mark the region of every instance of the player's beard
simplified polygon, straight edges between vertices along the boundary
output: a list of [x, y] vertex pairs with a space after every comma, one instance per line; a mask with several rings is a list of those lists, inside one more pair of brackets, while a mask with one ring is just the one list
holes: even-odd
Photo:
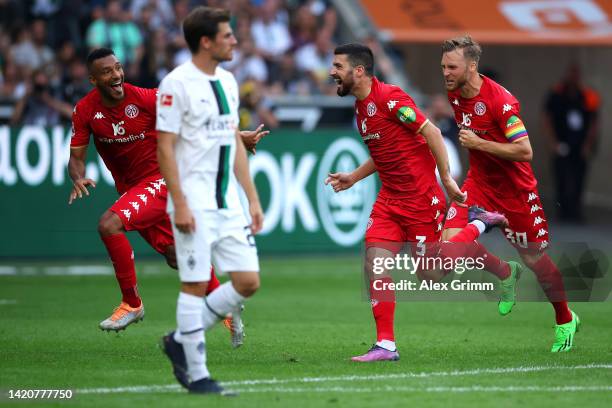
[[354, 84], [353, 73], [351, 72], [349, 73], [348, 73], [344, 79], [340, 78], [341, 79], [341, 83], [337, 85], [337, 94], [342, 97], [343, 97], [349, 94], [352, 90], [352, 88]]
[[468, 81], [468, 74], [467, 70], [466, 70], [463, 75], [458, 77], [454, 79], [452, 84], [445, 83], [446, 87], [448, 91], [454, 91], [458, 89], [461, 89]]

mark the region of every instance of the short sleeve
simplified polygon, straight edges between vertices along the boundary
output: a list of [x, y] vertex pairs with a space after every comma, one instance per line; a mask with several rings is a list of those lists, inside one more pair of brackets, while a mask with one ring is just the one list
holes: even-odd
[[502, 129], [507, 141], [511, 143], [528, 137], [527, 131], [520, 115], [520, 104], [512, 94], [504, 89], [497, 99], [494, 116], [498, 126]]
[[410, 96], [403, 91], [398, 87], [393, 87], [383, 102], [385, 105], [385, 111], [389, 118], [401, 124], [413, 133], [419, 133], [429, 121], [416, 105]]
[[72, 147], [78, 147], [87, 146], [89, 143], [90, 134], [91, 132], [86, 120], [84, 118], [83, 112], [80, 112], [84, 109], [77, 104], [73, 110], [72, 117], [72, 133], [70, 145]]
[[182, 118], [185, 105], [183, 87], [179, 81], [167, 77], [162, 80], [158, 89], [157, 102], [157, 109], [156, 130], [172, 133], [179, 135], [181, 128]]

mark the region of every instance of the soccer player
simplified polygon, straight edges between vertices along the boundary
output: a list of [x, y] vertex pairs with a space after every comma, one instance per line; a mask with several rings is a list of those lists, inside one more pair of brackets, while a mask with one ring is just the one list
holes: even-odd
[[[108, 318], [99, 323], [102, 330], [121, 330], [144, 317], [144, 307], [137, 288], [133, 251], [124, 232], [135, 230], [158, 252], [164, 256], [171, 267], [176, 268], [175, 252], [171, 225], [165, 210], [167, 193], [165, 183], [160, 173], [156, 155], [157, 137], [155, 129], [156, 111], [156, 90], [140, 88], [124, 82], [123, 68], [111, 49], [99, 48], [90, 53], [87, 60], [91, 83], [95, 88], [76, 104], [73, 114], [73, 131], [68, 169], [74, 185], [69, 198], [69, 205], [76, 199], [89, 195], [88, 186], [95, 187], [95, 182], [85, 175], [85, 162], [90, 135], [94, 134], [94, 142], [98, 152], [111, 172], [118, 192], [121, 196], [102, 216], [98, 225], [98, 231], [111, 259], [122, 295], [121, 303]], [[237, 315], [232, 325], [233, 342], [236, 347], [242, 338], [241, 323]], [[259, 127], [258, 132], [245, 132], [244, 136], [256, 141], [266, 134]], [[220, 284], [214, 276], [208, 290], [213, 290]]]
[[[537, 182], [529, 162], [532, 158], [532, 150], [524, 123], [521, 119], [519, 102], [509, 91], [489, 78], [478, 73], [478, 65], [482, 50], [479, 44], [468, 35], [443, 42], [441, 65], [450, 104], [454, 110], [455, 118], [460, 129], [459, 138], [461, 145], [469, 150], [470, 167], [462, 189], [467, 195], [467, 205], [476, 205], [502, 213], [507, 217], [509, 224], [505, 229], [506, 238], [517, 250], [524, 263], [533, 271], [554, 309], [556, 318], [555, 340], [551, 352], [569, 351], [573, 345], [574, 336], [580, 324], [578, 316], [568, 307], [562, 277], [558, 269], [544, 250], [548, 247], [550, 238], [546, 219], [537, 188]], [[444, 239], [449, 239], [469, 222], [466, 208], [453, 204], [449, 210], [445, 224]], [[499, 313], [505, 316], [510, 310], [514, 302], [499, 302]], [[483, 246], [479, 245], [479, 256], [492, 256]], [[512, 274], [505, 265], [507, 275]]]
[[[360, 44], [346, 44], [336, 48], [330, 75], [337, 83], [338, 96], [352, 95], [356, 97], [355, 106], [359, 131], [370, 152], [370, 158], [351, 173], [332, 173], [325, 181], [337, 192], [347, 189], [360, 180], [378, 171], [382, 184], [382, 188], [372, 209], [365, 236], [366, 246], [366, 273], [372, 278], [372, 263], [374, 258], [394, 256], [406, 242], [414, 243], [413, 253], [420, 256], [425, 255], [427, 243], [436, 243], [441, 239], [442, 219], [446, 210], [445, 196], [437, 181], [435, 170], [437, 165], [441, 180], [450, 199], [459, 203], [465, 202], [465, 197], [450, 174], [447, 153], [440, 130], [423, 115], [408, 94], [398, 87], [381, 82], [373, 75], [374, 63], [372, 52], [368, 47]], [[392, 292], [379, 293], [373, 288], [371, 279], [370, 296], [377, 334], [377, 342], [366, 354], [352, 358], [353, 361], [365, 362], [378, 361], [394, 361], [399, 359], [394, 334], [394, 322], [395, 300]], [[470, 224], [452, 242], [469, 242], [475, 239], [484, 231], [504, 223], [506, 218], [498, 214], [474, 210], [470, 211]], [[390, 281], [391, 277], [385, 276], [384, 281]]]
[[[169, 73], [160, 83], [157, 107], [158, 155], [160, 167], [169, 191], [168, 212], [172, 222], [181, 287], [177, 304], [177, 330], [163, 337], [163, 349], [171, 361], [176, 379], [192, 393], [225, 393], [222, 387], [211, 378], [206, 363], [206, 350], [204, 333], [227, 314], [236, 312], [245, 298], [252, 296], [259, 287], [259, 263], [253, 235], [262, 229], [263, 215], [257, 192], [250, 177], [245, 147], [237, 131], [239, 102], [238, 85], [233, 75], [219, 66], [221, 62], [231, 60], [233, 51], [237, 43], [229, 23], [230, 15], [227, 10], [201, 6], [194, 9], [183, 22], [183, 30], [192, 58]], [[211, 261], [219, 272], [229, 274], [230, 280], [204, 298], [210, 279]], [[238, 183], [242, 186], [249, 203], [250, 226], [240, 203]]]

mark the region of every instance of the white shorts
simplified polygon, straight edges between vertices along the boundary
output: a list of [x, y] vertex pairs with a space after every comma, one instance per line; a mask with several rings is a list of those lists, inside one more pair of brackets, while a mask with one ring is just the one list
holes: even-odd
[[215, 266], [215, 273], [238, 272], [259, 272], [259, 265], [257, 251], [254, 239], [245, 216], [241, 210], [191, 210], [195, 220], [195, 233], [187, 234], [178, 231], [174, 223], [174, 214], [170, 214], [175, 242], [177, 262], [181, 282], [200, 282], [209, 281], [211, 276], [211, 264]]

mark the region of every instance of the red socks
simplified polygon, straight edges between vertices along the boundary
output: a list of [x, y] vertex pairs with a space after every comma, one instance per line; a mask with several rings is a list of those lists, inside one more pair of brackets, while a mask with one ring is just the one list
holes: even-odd
[[208, 283], [207, 289], [205, 295], [207, 296], [213, 291], [220, 286], [220, 283], [215, 273], [214, 268], [215, 267], [211, 267], [211, 277]]
[[543, 254], [538, 261], [534, 264], [532, 268], [541, 286], [555, 310], [556, 320], [557, 324], [564, 324], [570, 322], [572, 318], [571, 312], [568, 306], [562, 278], [560, 271], [547, 254]]
[[[389, 277], [382, 277], [375, 281], [371, 281], [370, 293], [373, 315], [376, 323], [377, 341], [387, 340], [390, 341], [395, 341], [394, 336], [394, 323], [395, 301], [395, 295], [393, 290], [382, 290], [382, 283], [389, 283], [394, 281]], [[376, 282], [376, 286], [378, 290], [374, 288], [374, 282]]]
[[507, 262], [502, 260], [490, 252], [482, 245], [476, 241], [480, 234], [476, 226], [469, 224], [447, 242], [442, 243], [442, 256], [452, 258], [463, 257], [482, 258], [485, 269], [502, 280], [510, 277], [510, 268]]
[[133, 252], [131, 245], [124, 233], [101, 237], [101, 238], [112, 261], [118, 283], [122, 293], [122, 301], [133, 307], [139, 307], [142, 303], [137, 290], [137, 283], [134, 263]]

